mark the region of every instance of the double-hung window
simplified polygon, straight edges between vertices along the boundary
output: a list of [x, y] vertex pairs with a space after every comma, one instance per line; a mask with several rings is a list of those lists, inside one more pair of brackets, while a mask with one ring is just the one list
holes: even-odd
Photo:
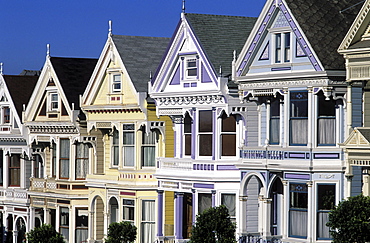
[[58, 93], [54, 92], [50, 93], [49, 94], [49, 111], [58, 111], [59, 107], [59, 98]]
[[308, 91], [291, 91], [290, 94], [290, 145], [307, 145], [308, 137]]
[[76, 221], [75, 230], [75, 238], [77, 243], [80, 243], [87, 242], [88, 234], [88, 209], [86, 208], [76, 208], [76, 216], [75, 223]]
[[199, 193], [198, 196], [198, 214], [203, 212], [205, 210], [211, 207], [212, 207], [212, 194], [208, 193]]
[[114, 130], [113, 132], [112, 141], [112, 165], [114, 166], [118, 166], [119, 164], [119, 134], [118, 130]]
[[51, 150], [51, 154], [52, 154], [51, 158], [52, 162], [51, 160], [52, 166], [52, 177], [55, 178], [57, 174], [57, 155], [56, 144], [54, 143], [52, 143]]
[[142, 203], [142, 210], [141, 231], [141, 242], [145, 243], [149, 243], [154, 242], [155, 238], [155, 201], [153, 200], [143, 200]]
[[142, 134], [142, 166], [145, 167], [154, 167], [155, 165], [156, 144], [157, 138], [156, 139], [157, 133], [158, 132], [150, 130], [147, 134], [145, 131], [145, 129], [143, 129]]
[[112, 92], [120, 92], [121, 90], [121, 74], [113, 74], [112, 77]]
[[329, 232], [329, 227], [325, 226], [328, 221], [329, 215], [330, 210], [334, 209], [335, 203], [335, 185], [331, 184], [319, 184], [317, 187], [317, 200], [318, 198], [317, 207], [318, 205], [317, 212], [317, 239], [320, 240], [328, 240], [332, 238]]
[[212, 156], [213, 140], [213, 112], [210, 110], [200, 110], [199, 113], [198, 134], [199, 156]]
[[132, 223], [130, 224], [134, 224], [134, 219], [135, 205], [135, 201], [130, 199], [123, 199], [123, 221], [126, 221]]
[[308, 188], [307, 184], [294, 183], [290, 183], [290, 199], [289, 218], [290, 222], [289, 223], [289, 236], [294, 237], [303, 238], [307, 238], [307, 229], [308, 211], [307, 213], [308, 207]]
[[34, 159], [34, 177], [37, 178], [43, 178], [44, 175], [43, 172], [44, 171], [42, 158], [41, 155], [37, 154], [35, 154], [34, 157], [35, 161]]
[[186, 78], [189, 79], [197, 78], [197, 60], [194, 56], [194, 58], [190, 58], [186, 59]]
[[279, 144], [280, 138], [280, 103], [279, 99], [273, 99], [270, 104], [270, 112], [269, 135], [269, 143], [272, 144]]
[[61, 139], [60, 140], [60, 149], [59, 154], [60, 158], [59, 163], [59, 177], [62, 179], [68, 179], [69, 177], [69, 173], [70, 167], [69, 169], [70, 155], [70, 143], [69, 139], [63, 139], [65, 138]]
[[276, 33], [275, 36], [275, 63], [279, 63], [290, 62], [291, 58], [291, 33], [289, 32], [285, 32], [287, 33]]
[[69, 241], [69, 209], [66, 207], [60, 207], [60, 223], [59, 232], [63, 235], [67, 242]]
[[222, 121], [221, 130], [221, 145], [222, 151], [221, 156], [236, 156], [236, 119], [234, 115], [230, 115], [228, 118], [226, 114], [223, 114], [221, 121]]
[[2, 106], [3, 114], [3, 124], [10, 124], [11, 117], [10, 114], [10, 107], [8, 106], [4, 106], [3, 108]]
[[8, 169], [9, 171], [8, 175], [9, 179], [9, 186], [20, 186], [21, 167], [20, 156], [20, 154], [12, 154], [9, 158], [9, 165]]
[[318, 107], [317, 136], [317, 144], [320, 145], [330, 145], [334, 146], [336, 143], [336, 125], [335, 127], [336, 121], [335, 115], [336, 111], [336, 105], [335, 101], [331, 98], [327, 100], [326, 100], [325, 96], [321, 93], [320, 92], [317, 98], [318, 98]]
[[185, 146], [184, 151], [186, 156], [190, 156], [191, 154], [192, 135], [192, 120], [188, 113], [186, 113], [184, 120], [184, 135], [185, 143], [184, 141]]
[[85, 179], [88, 172], [89, 158], [89, 145], [85, 143], [77, 143], [76, 146], [76, 154], [75, 175], [76, 179]]
[[123, 154], [124, 166], [134, 166], [135, 164], [135, 128], [134, 124], [124, 124], [123, 127]]
[[236, 223], [236, 195], [234, 194], [230, 194], [224, 193], [222, 194], [221, 195], [221, 204], [226, 206], [226, 207], [228, 210], [230, 217], [234, 223], [235, 221]]

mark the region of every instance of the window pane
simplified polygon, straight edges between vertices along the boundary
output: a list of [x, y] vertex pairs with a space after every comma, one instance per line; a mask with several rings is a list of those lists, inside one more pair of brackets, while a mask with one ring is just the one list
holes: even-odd
[[308, 95], [307, 91], [297, 92], [293, 91], [291, 92], [290, 93], [291, 106], [290, 113], [290, 117], [308, 117]]
[[222, 132], [235, 132], [236, 130], [236, 121], [235, 116], [232, 115], [228, 117], [225, 114], [222, 119]]
[[212, 148], [213, 138], [212, 140], [213, 135], [211, 134], [206, 134], [202, 135], [199, 135], [199, 155], [202, 156], [212, 156]]
[[223, 134], [221, 135], [222, 147], [222, 156], [236, 156], [236, 135], [234, 134]]
[[143, 243], [151, 243], [154, 241], [155, 235], [155, 201], [153, 200], [143, 200], [142, 203], [142, 220], [141, 227], [142, 231], [141, 234], [141, 238]]
[[335, 116], [336, 102], [336, 101], [332, 99], [326, 100], [326, 98], [323, 94], [319, 94], [321, 95], [318, 95], [318, 114], [320, 117], [323, 116]]
[[134, 132], [124, 132], [123, 135], [123, 144], [128, 145], [133, 145], [134, 143]]
[[236, 215], [236, 198], [235, 194], [221, 194], [221, 204], [224, 205], [225, 205], [229, 212], [229, 214], [231, 217], [235, 217]]
[[191, 133], [191, 130], [192, 120], [188, 114], [187, 112], [184, 119], [184, 133]]
[[199, 194], [198, 195], [198, 214], [203, 212], [205, 210], [211, 207], [212, 207], [212, 194], [205, 193], [201, 193]]
[[190, 134], [186, 134], [185, 137], [185, 155], [191, 155], [191, 136]]
[[143, 161], [142, 162], [142, 166], [155, 166], [155, 146], [143, 146], [142, 149], [142, 157]]
[[134, 220], [134, 200], [123, 199], [123, 219], [124, 221], [128, 221], [133, 222]]
[[60, 139], [60, 157], [63, 158], [69, 158], [70, 148], [69, 139]]
[[212, 117], [213, 119], [212, 112], [212, 111], [208, 110], [210, 111], [199, 111], [199, 132], [212, 132], [213, 126], [213, 122]]
[[308, 126], [308, 120], [306, 119], [293, 119], [295, 120], [291, 120], [290, 126], [291, 124], [290, 132], [291, 140], [291, 144], [303, 145], [307, 144], [308, 138], [308, 130], [307, 132]]
[[127, 166], [134, 166], [135, 150], [133, 146], [125, 146], [124, 149], [124, 165]]

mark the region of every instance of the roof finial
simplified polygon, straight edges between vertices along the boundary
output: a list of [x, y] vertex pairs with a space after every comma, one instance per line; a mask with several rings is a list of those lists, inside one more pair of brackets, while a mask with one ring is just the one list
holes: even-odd
[[108, 36], [112, 36], [112, 22], [113, 21], [109, 20], [109, 28], [108, 32], [109, 30]]
[[234, 50], [233, 53], [233, 60], [235, 63], [236, 59], [236, 50]]
[[0, 74], [3, 75], [3, 63], [1, 61], [0, 66]]
[[47, 44], [47, 57], [50, 57], [50, 44]]
[[151, 82], [152, 78], [152, 71], [150, 71], [150, 76], [149, 77]]
[[219, 74], [220, 78], [222, 74], [222, 66], [220, 65]]
[[182, 0], [182, 13], [185, 13], [185, 0]]

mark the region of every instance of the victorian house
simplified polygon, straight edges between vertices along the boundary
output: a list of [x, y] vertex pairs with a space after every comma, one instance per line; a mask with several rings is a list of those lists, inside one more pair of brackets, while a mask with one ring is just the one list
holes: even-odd
[[109, 224], [115, 222], [128, 221], [137, 227], [137, 242], [144, 243], [151, 243], [155, 240], [157, 212], [156, 213], [157, 195], [163, 196], [162, 192], [157, 190], [158, 183], [154, 175], [156, 168], [156, 157], [173, 156], [173, 140], [172, 121], [166, 117], [157, 118], [154, 101], [148, 97], [148, 81], [157, 68], [160, 62], [169, 42], [169, 38], [145, 37], [114, 35], [110, 33], [91, 78], [82, 98], [82, 109], [86, 116], [87, 133], [96, 139], [96, 147], [94, 147], [95, 160], [91, 164], [91, 171], [87, 178], [88, 193], [89, 227], [88, 238], [89, 242], [100, 241], [106, 236]]
[[31, 168], [27, 175], [30, 180], [30, 187], [28, 193], [30, 200], [32, 220], [29, 224], [31, 229], [45, 223], [50, 224], [65, 237], [66, 242], [85, 242], [87, 238], [88, 224], [88, 189], [86, 185], [86, 176], [91, 173], [90, 165], [95, 162], [94, 149], [97, 137], [87, 135], [85, 117], [80, 109], [79, 100], [85, 89], [97, 61], [96, 59], [52, 57], [48, 54], [40, 76], [30, 99], [29, 104], [23, 114], [24, 123], [27, 129], [27, 136], [30, 152], [28, 157]]
[[[234, 67], [234, 79], [239, 88], [239, 97], [247, 107], [251, 102], [257, 105], [257, 116], [246, 115], [246, 124], [258, 120], [257, 143], [244, 144], [240, 154], [242, 160], [235, 166], [241, 170], [242, 178], [240, 189], [240, 218], [239, 234], [257, 233], [265, 238], [272, 236], [291, 242], [330, 242], [329, 230], [326, 226], [329, 210], [348, 194], [348, 190], [356, 191], [359, 183], [353, 183], [351, 188], [346, 187], [350, 178], [344, 172], [345, 163], [343, 151], [339, 144], [343, 142], [348, 125], [361, 126], [361, 86], [354, 83], [351, 88], [347, 88], [344, 60], [336, 51], [354, 19], [360, 6], [353, 1], [277, 0], [268, 0], [265, 5]], [[245, 135], [247, 140], [251, 135], [247, 125]], [[348, 99], [352, 105], [346, 105]]]
[[[241, 173], [235, 165], [239, 160], [239, 148], [247, 144], [257, 144], [257, 107], [256, 103], [241, 104], [238, 98], [237, 87], [231, 80], [231, 67], [236, 58], [236, 52], [240, 51], [246, 40], [257, 18], [182, 13], [179, 22], [161, 65], [150, 83], [150, 96], [155, 100], [157, 116], [171, 117], [175, 133], [174, 139], [173, 156], [159, 157], [157, 163], [157, 170], [155, 176], [158, 180], [159, 189], [164, 195], [158, 194], [158, 221], [157, 234], [159, 242], [167, 242], [171, 240], [178, 242], [183, 242], [190, 237], [190, 231], [197, 214], [210, 207], [222, 204], [228, 208], [232, 219], [239, 225], [238, 215], [241, 213], [238, 202]], [[246, 120], [248, 113], [251, 121]]]
[[28, 190], [30, 183], [29, 178], [31, 174], [31, 162], [28, 157], [29, 151], [27, 144], [25, 128], [22, 119], [22, 114], [27, 104], [38, 78], [37, 75], [1, 75], [0, 76], [0, 219], [1, 233], [0, 242], [7, 240], [10, 242], [21, 242], [24, 238], [25, 234], [30, 228], [33, 217], [29, 205], [29, 195]]
[[[347, 110], [356, 112], [357, 107], [351, 100], [361, 98], [363, 103], [357, 104], [362, 108], [363, 113], [357, 120], [347, 124], [347, 131], [348, 138], [342, 145], [345, 150], [346, 160], [346, 168], [347, 188], [352, 189], [346, 191], [346, 196], [350, 196], [360, 192], [368, 196], [370, 195], [370, 181], [369, 174], [370, 162], [369, 158], [370, 150], [370, 139], [369, 135], [370, 129], [370, 112], [369, 108], [370, 100], [370, 85], [368, 82], [370, 79], [370, 14], [370, 1], [366, 1], [356, 18], [338, 50], [344, 57], [346, 62], [347, 78], [346, 80], [349, 92], [352, 88], [362, 87], [362, 93], [357, 93], [358, 97], [350, 96], [347, 99]], [[349, 117], [352, 112], [348, 112]], [[350, 117], [348, 118], [351, 122]]]

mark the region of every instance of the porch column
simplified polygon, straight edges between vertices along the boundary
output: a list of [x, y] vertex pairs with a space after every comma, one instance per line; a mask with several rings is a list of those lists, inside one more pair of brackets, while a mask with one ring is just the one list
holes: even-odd
[[364, 168], [362, 169], [363, 185], [362, 192], [364, 196], [370, 196], [370, 177], [369, 172], [370, 172], [368, 168]]
[[163, 195], [164, 191], [162, 190], [157, 190], [158, 210], [157, 227], [157, 235], [158, 237], [162, 237], [163, 235]]
[[88, 237], [87, 242], [93, 242], [94, 232], [94, 211], [89, 211], [88, 214], [89, 212], [88, 223]]
[[196, 199], [195, 201], [196, 195], [196, 190], [194, 189], [190, 190], [192, 191], [192, 221], [193, 225], [195, 224], [196, 220]]
[[240, 228], [239, 226], [240, 233], [239, 231], [240, 236], [244, 233], [248, 232], [247, 231], [246, 226], [246, 212], [247, 202], [248, 196], [239, 196], [239, 200], [240, 216], [239, 221]]
[[288, 186], [289, 184], [287, 180], [284, 180], [282, 181], [283, 185], [283, 191], [284, 195], [283, 202], [282, 223], [283, 222], [281, 230], [282, 230], [282, 238], [285, 239], [287, 238], [289, 226], [288, 227], [288, 222], [289, 204], [288, 196], [289, 194], [289, 190]]
[[[103, 234], [104, 232], [104, 237], [107, 236], [108, 232], [109, 222], [109, 212], [106, 212], [109, 210], [105, 209], [104, 214], [104, 230]], [[98, 240], [100, 240], [99, 238]]]
[[50, 210], [49, 209], [45, 207], [44, 210], [44, 219], [43, 219], [45, 224], [50, 224], [50, 216], [49, 218], [50, 214]]
[[180, 192], [177, 192], [175, 196], [175, 206], [176, 204], [175, 213], [175, 239], [183, 239], [183, 201], [184, 193]]
[[351, 196], [352, 190], [352, 180], [353, 176], [352, 165], [351, 166], [350, 161], [348, 158], [348, 153], [346, 150], [344, 154], [345, 156], [345, 163], [346, 167], [345, 172], [345, 184], [344, 197], [345, 199]]
[[212, 194], [212, 207], [215, 207], [216, 204], [215, 201], [216, 190], [212, 190], [211, 192]]
[[314, 198], [312, 186], [313, 184], [312, 180], [307, 182], [308, 188], [308, 204], [307, 217], [308, 215], [307, 222], [307, 227], [308, 225], [307, 234], [307, 240], [308, 242], [312, 242], [313, 235], [314, 229], [317, 227], [314, 227], [313, 213], [314, 209], [313, 211], [314, 201], [313, 203]]
[[32, 230], [34, 228], [35, 218], [35, 208], [31, 206], [30, 208], [28, 222], [28, 230]]
[[266, 237], [271, 236], [271, 205], [272, 199], [270, 198], [263, 198], [263, 217], [263, 232], [262, 230], [263, 237]]

